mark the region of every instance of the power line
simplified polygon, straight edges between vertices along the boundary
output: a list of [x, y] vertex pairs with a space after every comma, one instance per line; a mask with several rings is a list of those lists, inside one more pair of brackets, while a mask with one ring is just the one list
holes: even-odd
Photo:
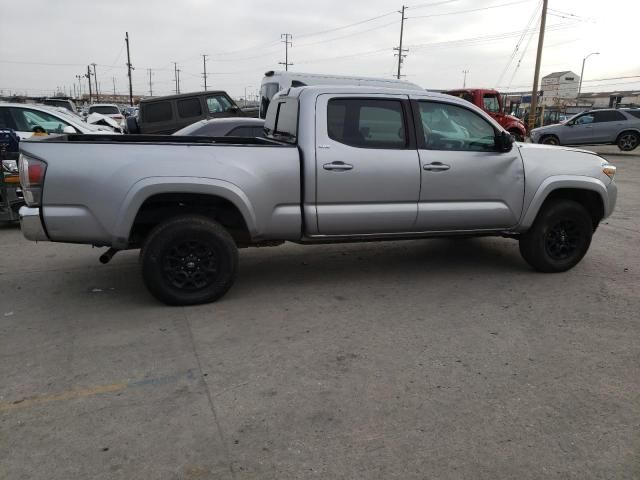
[[415, 16], [408, 17], [408, 19], [428, 18], [435, 17], [454, 15], [467, 13], [480, 11], [492, 9], [530, 2], [530, 0], [520, 0], [518, 1], [512, 2], [496, 5], [491, 6], [458, 11], [443, 13]]
[[540, 7], [540, 3], [538, 3], [535, 8], [514, 48], [514, 49], [496, 83], [499, 84], [501, 83], [509, 68], [512, 62], [515, 58], [522, 43], [527, 34], [528, 30], [529, 32], [532, 24], [537, 15], [538, 11]]
[[393, 25], [397, 25], [397, 21], [395, 20], [392, 22], [387, 23], [372, 28], [357, 32], [355, 32], [324, 40], [321, 40], [308, 43], [297, 43], [297, 48], [314, 45], [326, 43], [341, 39], [359, 35], [373, 31], [379, 30], [387, 27]]
[[349, 28], [366, 23], [395, 14], [396, 10], [389, 12], [363, 20], [349, 24], [338, 27], [320, 31], [304, 34], [296, 34], [297, 38], [307, 38], [307, 37], [320, 35]]

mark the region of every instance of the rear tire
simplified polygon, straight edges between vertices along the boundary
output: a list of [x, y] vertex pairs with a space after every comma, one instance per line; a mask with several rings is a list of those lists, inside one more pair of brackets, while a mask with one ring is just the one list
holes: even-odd
[[521, 254], [527, 263], [540, 272], [551, 273], [567, 271], [579, 263], [586, 253], [590, 245], [593, 232], [593, 225], [592, 220], [586, 209], [580, 203], [570, 200], [557, 200], [544, 206], [530, 229], [520, 237], [519, 244]]
[[632, 132], [630, 131], [621, 133], [618, 138], [616, 143], [618, 147], [621, 151], [631, 151], [635, 149], [640, 143], [640, 135], [636, 132]]
[[552, 145], [560, 145], [560, 142], [558, 138], [554, 135], [548, 135], [546, 136], [541, 138], [539, 143], [543, 144]]
[[224, 227], [209, 218], [198, 215], [189, 215], [170, 219], [155, 227], [148, 236], [141, 251], [142, 275], [145, 285], [155, 298], [169, 305], [189, 305], [213, 302], [223, 296], [233, 284], [237, 272], [238, 256], [236, 244], [231, 236]]

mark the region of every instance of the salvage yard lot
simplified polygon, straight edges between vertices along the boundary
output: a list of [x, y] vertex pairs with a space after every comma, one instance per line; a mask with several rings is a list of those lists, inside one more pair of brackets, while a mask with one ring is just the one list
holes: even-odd
[[520, 257], [516, 241], [500, 238], [444, 239], [306, 247], [295, 245], [241, 251], [238, 283], [218, 304], [173, 309], [155, 302], [141, 283], [137, 252], [119, 253], [107, 267], [97, 263], [100, 250], [82, 246], [27, 242], [14, 226], [0, 229], [0, 479], [129, 479], [472, 478], [477, 479], [604, 478], [640, 478], [640, 254], [640, 156], [609, 156], [618, 169], [619, 198], [615, 214], [599, 227], [587, 257], [569, 273], [553, 275], [535, 274]]

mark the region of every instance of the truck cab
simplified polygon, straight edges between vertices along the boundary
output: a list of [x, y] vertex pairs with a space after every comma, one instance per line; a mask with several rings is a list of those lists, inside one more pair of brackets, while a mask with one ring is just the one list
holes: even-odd
[[493, 89], [461, 89], [447, 91], [446, 93], [466, 100], [481, 108], [497, 121], [502, 127], [514, 136], [517, 141], [522, 141], [526, 135], [526, 128], [523, 122], [516, 117], [504, 113], [504, 108], [501, 96], [499, 92]]

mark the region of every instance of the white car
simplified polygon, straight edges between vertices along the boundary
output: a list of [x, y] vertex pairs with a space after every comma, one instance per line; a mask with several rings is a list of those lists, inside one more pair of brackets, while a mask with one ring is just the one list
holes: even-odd
[[5, 103], [0, 103], [0, 128], [9, 128], [14, 130], [22, 140], [38, 134], [114, 134], [112, 128], [87, 124], [75, 115], [65, 111], [62, 108], [31, 104]]
[[101, 114], [111, 118], [120, 124], [123, 124], [125, 118], [119, 107], [115, 104], [94, 104], [89, 106], [88, 113], [88, 117], [93, 113]]

